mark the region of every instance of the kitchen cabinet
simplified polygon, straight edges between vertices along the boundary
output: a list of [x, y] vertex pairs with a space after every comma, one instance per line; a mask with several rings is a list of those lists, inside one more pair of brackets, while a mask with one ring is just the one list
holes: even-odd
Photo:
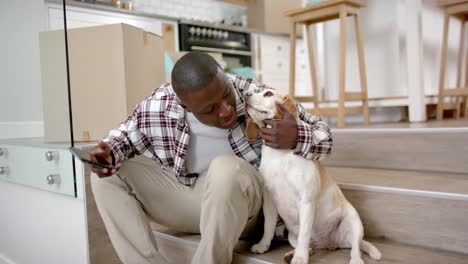
[[[259, 76], [261, 81], [270, 86], [278, 90], [284, 94], [288, 94], [289, 90], [289, 71], [290, 63], [289, 56], [290, 50], [289, 37], [282, 35], [274, 35], [258, 34], [254, 36], [256, 44], [256, 50], [255, 54], [256, 58], [256, 64], [255, 69]], [[312, 90], [310, 85], [309, 70], [307, 60], [307, 52], [302, 39], [298, 39], [296, 43], [296, 96], [303, 96], [312, 95]]]
[[[174, 32], [173, 36], [178, 36], [177, 27], [177, 22], [149, 17], [126, 14], [115, 12], [105, 11], [67, 5], [67, 27], [68, 29], [118, 23], [125, 23], [155, 34], [162, 36], [163, 34], [163, 25], [173, 25]], [[61, 5], [52, 4], [48, 4], [48, 24], [50, 30], [64, 29], [63, 10]], [[178, 49], [178, 39], [176, 37], [174, 43], [176, 51]]]

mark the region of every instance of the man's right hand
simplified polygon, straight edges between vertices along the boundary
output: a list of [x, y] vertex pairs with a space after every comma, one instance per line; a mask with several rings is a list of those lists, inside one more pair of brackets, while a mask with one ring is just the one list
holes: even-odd
[[[91, 151], [90, 150], [91, 158], [96, 162], [101, 163], [106, 162], [112, 165], [113, 159], [111, 152], [112, 153], [110, 146], [106, 143], [101, 140], [99, 142], [97, 147]], [[101, 177], [108, 177], [114, 175], [118, 170], [121, 166], [120, 162], [116, 164], [114, 169], [110, 169], [102, 168], [92, 167], [92, 171]]]

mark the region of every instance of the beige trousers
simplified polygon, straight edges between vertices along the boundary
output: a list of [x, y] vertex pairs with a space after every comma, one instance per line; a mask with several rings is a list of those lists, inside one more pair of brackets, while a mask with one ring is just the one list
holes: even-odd
[[198, 179], [195, 185], [190, 187], [179, 184], [172, 171], [159, 169], [155, 162], [143, 157], [139, 157], [125, 162], [117, 175], [105, 178], [99, 178], [96, 174], [91, 174], [91, 185], [98, 209], [108, 232], [113, 245], [120, 259], [126, 264], [172, 263], [170, 259], [166, 259], [159, 253], [153, 233], [149, 225], [149, 219], [178, 231], [193, 233], [201, 233], [201, 241], [191, 263], [196, 264], [216, 264], [231, 263], [233, 250], [238, 240], [241, 235], [251, 233], [255, 229], [262, 202], [262, 188], [257, 170], [247, 162], [235, 156], [220, 156], [213, 160], [205, 178]]

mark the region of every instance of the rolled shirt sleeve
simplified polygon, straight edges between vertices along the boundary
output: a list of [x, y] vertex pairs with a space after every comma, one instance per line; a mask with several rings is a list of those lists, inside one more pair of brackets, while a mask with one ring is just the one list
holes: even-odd
[[315, 116], [307, 113], [302, 105], [297, 104], [298, 114], [297, 121], [298, 135], [297, 144], [293, 154], [295, 154], [311, 160], [321, 160], [331, 155], [332, 145], [333, 142], [331, 132], [328, 126], [319, 116]]

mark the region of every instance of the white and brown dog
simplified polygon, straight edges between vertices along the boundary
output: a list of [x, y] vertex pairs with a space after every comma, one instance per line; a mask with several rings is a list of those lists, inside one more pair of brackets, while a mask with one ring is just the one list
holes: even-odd
[[[381, 259], [381, 254], [377, 248], [363, 239], [363, 227], [359, 215], [352, 205], [348, 202], [335, 182], [327, 173], [324, 167], [317, 161], [312, 161], [293, 154], [293, 150], [275, 149], [264, 145], [262, 149], [262, 161], [259, 169], [264, 186], [263, 201], [263, 210], [265, 218], [264, 233], [261, 241], [250, 248], [253, 253], [263, 253], [268, 250], [272, 241], [277, 220], [279, 214], [284, 221], [289, 233], [288, 238], [289, 242], [295, 250], [285, 254], [285, 260], [295, 264], [308, 264], [310, 247], [321, 249], [351, 248], [351, 259], [350, 264], [363, 264], [360, 249], [367, 253], [374, 259]], [[247, 124], [247, 135], [250, 141], [256, 139], [259, 134], [258, 128], [264, 126], [264, 119], [283, 119], [283, 114], [278, 106], [279, 103], [292, 114], [297, 116], [297, 110], [295, 101], [287, 96], [280, 96], [276, 90], [267, 89], [259, 93], [252, 94], [246, 97], [246, 110], [250, 118]]]

